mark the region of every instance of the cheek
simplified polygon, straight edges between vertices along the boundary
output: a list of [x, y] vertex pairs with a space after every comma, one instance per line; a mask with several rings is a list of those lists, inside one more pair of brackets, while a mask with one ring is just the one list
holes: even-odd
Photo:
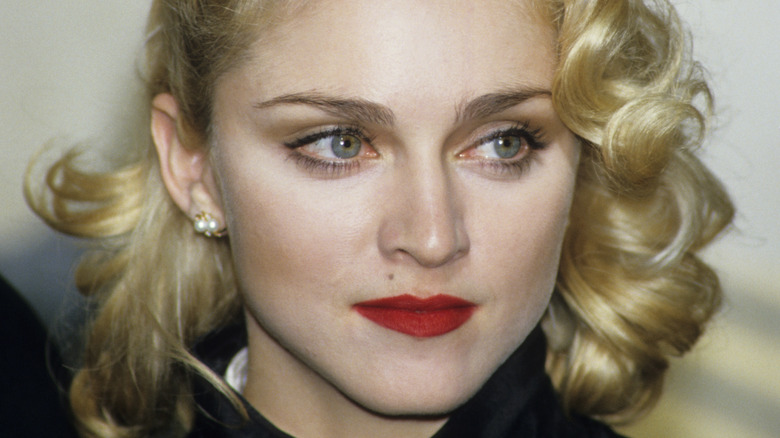
[[481, 224], [474, 248], [484, 267], [485, 280], [493, 284], [493, 293], [505, 306], [502, 311], [507, 319], [513, 319], [523, 325], [534, 324], [545, 308], [555, 284], [559, 265], [561, 248], [568, 222], [574, 183], [574, 176], [564, 172], [562, 177], [530, 185], [519, 194], [506, 194], [479, 207], [476, 211], [484, 212], [475, 220]]
[[504, 257], [494, 256], [498, 265], [505, 266], [521, 260], [527, 263], [540, 266], [550, 265], [554, 269], [556, 263], [549, 263], [550, 259], [555, 259], [567, 225], [573, 192], [573, 178], [565, 174], [552, 180], [533, 181], [521, 190], [512, 191], [508, 190], [497, 197], [486, 198], [473, 209], [479, 215], [474, 217], [474, 226], [485, 243], [479, 246], [484, 250], [502, 252]]
[[252, 299], [274, 300], [283, 297], [283, 302], [291, 302], [290, 298], [304, 293], [315, 294], [319, 291], [325, 291], [348, 278], [360, 251], [368, 242], [361, 230], [365, 230], [367, 220], [362, 199], [338, 195], [339, 191], [301, 190], [297, 183], [274, 173], [273, 169], [265, 172], [253, 172], [242, 169], [237, 172], [235, 180], [244, 181], [240, 186], [226, 182], [223, 188], [235, 267], [242, 290]]
[[490, 264], [497, 277], [503, 279], [501, 290], [506, 291], [518, 298], [517, 304], [524, 306], [532, 304], [534, 300], [546, 300], [553, 288], [558, 269], [561, 245], [565, 228], [567, 208], [562, 208], [557, 211], [549, 210], [550, 204], [541, 205], [548, 210], [532, 209], [533, 204], [529, 204], [523, 209], [526, 214], [514, 216], [523, 219], [494, 236], [488, 248], [493, 248]]

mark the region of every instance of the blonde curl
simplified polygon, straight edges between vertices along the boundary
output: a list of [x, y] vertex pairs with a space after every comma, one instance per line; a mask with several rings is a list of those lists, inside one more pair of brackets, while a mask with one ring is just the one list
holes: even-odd
[[[582, 140], [585, 150], [578, 178], [570, 228], [565, 239], [556, 294], [544, 325], [552, 346], [548, 353], [548, 370], [567, 408], [612, 422], [630, 421], [650, 409], [660, 394], [669, 356], [681, 355], [692, 347], [722, 300], [717, 276], [694, 253], [713, 239], [732, 220], [733, 208], [722, 186], [694, 154], [704, 139], [713, 101], [700, 67], [690, 60], [685, 34], [673, 8], [665, 1], [606, 0], [547, 3], [547, 12], [558, 25], [560, 58], [553, 89], [553, 101], [562, 120]], [[551, 323], [553, 317], [569, 319], [569, 324]]]

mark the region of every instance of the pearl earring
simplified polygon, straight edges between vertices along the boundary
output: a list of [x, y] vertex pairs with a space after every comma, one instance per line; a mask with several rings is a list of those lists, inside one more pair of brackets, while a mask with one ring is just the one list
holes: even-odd
[[195, 216], [193, 225], [196, 232], [200, 233], [208, 237], [221, 237], [227, 234], [226, 228], [222, 228], [216, 219], [208, 213], [202, 212]]

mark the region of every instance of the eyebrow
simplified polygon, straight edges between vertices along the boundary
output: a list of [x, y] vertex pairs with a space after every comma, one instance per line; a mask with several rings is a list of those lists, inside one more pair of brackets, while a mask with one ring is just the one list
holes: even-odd
[[[331, 115], [356, 121], [381, 125], [391, 126], [395, 124], [395, 116], [392, 110], [384, 105], [364, 99], [335, 97], [313, 92], [281, 95], [253, 105], [255, 109], [264, 109], [279, 105], [301, 105], [314, 106]], [[521, 88], [482, 95], [456, 106], [456, 119], [459, 123], [465, 120], [483, 119], [506, 110], [527, 100], [542, 95], [551, 96], [551, 91], [540, 88]]]
[[257, 110], [283, 104], [293, 104], [313, 106], [318, 108], [329, 114], [339, 117], [345, 117], [355, 121], [392, 126], [395, 122], [395, 117], [392, 111], [386, 106], [363, 99], [355, 98], [344, 98], [332, 97], [316, 93], [296, 93], [279, 96], [253, 105]]
[[486, 94], [475, 98], [456, 107], [456, 121], [461, 122], [467, 120], [475, 120], [487, 118], [491, 116], [513, 107], [525, 101], [538, 96], [551, 96], [552, 94], [550, 90], [539, 88], [519, 88], [500, 92]]

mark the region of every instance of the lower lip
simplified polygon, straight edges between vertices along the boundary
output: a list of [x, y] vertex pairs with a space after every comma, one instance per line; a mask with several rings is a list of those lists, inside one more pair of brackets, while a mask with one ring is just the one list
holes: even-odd
[[411, 336], [424, 338], [440, 336], [455, 330], [467, 322], [475, 311], [477, 306], [473, 303], [462, 299], [446, 295], [437, 295], [426, 299], [422, 299], [411, 295], [403, 295], [394, 297], [362, 302], [355, 305], [354, 309], [362, 316], [383, 327]]

